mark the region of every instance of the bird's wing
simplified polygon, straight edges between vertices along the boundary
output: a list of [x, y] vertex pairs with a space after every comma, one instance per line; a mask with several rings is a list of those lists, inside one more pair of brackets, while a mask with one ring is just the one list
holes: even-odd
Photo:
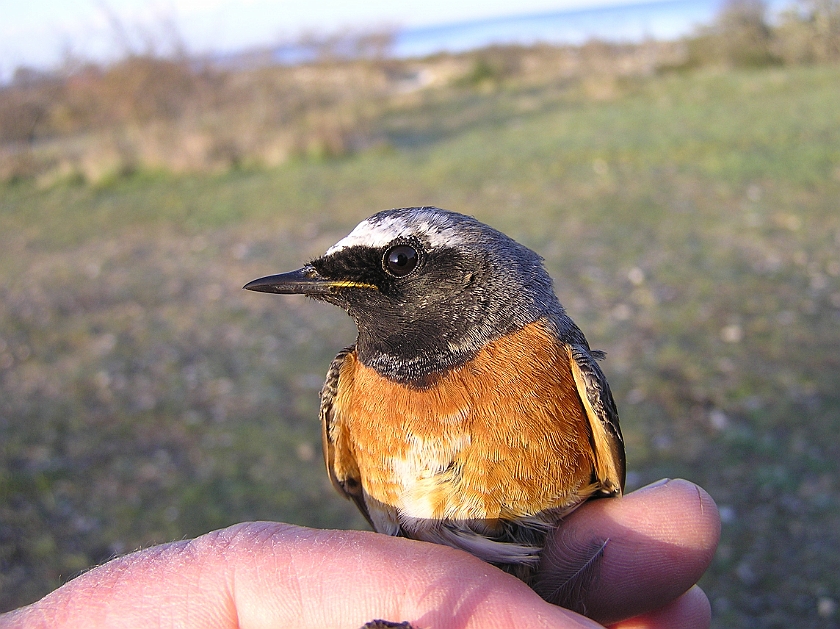
[[603, 373], [590, 353], [583, 346], [568, 346], [568, 353], [575, 383], [586, 413], [590, 428], [595, 461], [595, 469], [596, 475], [602, 486], [601, 493], [611, 495], [619, 494], [623, 491], [625, 479], [625, 457], [623, 437], [620, 431], [618, 413], [609, 386]]
[[332, 362], [327, 373], [326, 380], [320, 395], [320, 416], [322, 431], [322, 442], [325, 465], [332, 484], [340, 494], [353, 501], [370, 524], [375, 528], [364, 500], [361, 478], [357, 465], [348, 449], [339, 445], [339, 451], [337, 455], [336, 442], [340, 428], [340, 410], [336, 404], [341, 368], [347, 356], [356, 350], [354, 345], [341, 351]]

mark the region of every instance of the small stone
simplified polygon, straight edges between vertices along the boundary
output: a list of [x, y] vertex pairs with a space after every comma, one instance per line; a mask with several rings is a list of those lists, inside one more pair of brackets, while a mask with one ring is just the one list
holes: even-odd
[[834, 599], [827, 597], [820, 597], [817, 601], [817, 613], [822, 618], [831, 618], [835, 615], [837, 608], [837, 603]]

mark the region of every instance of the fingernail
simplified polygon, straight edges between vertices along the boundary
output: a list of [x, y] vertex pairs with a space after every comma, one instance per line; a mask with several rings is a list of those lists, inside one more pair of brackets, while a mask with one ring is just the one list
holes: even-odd
[[669, 478], [664, 478], [659, 480], [645, 486], [639, 489], [639, 491], [643, 491], [658, 488], [666, 485], [673, 480]]

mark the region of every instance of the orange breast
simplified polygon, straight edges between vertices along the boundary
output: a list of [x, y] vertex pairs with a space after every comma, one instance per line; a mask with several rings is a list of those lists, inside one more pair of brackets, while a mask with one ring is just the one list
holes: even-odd
[[593, 462], [588, 425], [569, 364], [567, 351], [539, 321], [484, 347], [472, 361], [443, 375], [431, 388], [419, 389], [391, 382], [349, 355], [342, 365], [335, 402], [336, 424], [331, 432], [335, 443], [335, 469], [337, 477], [357, 466], [366, 493], [380, 502], [389, 505], [414, 518], [494, 519], [533, 515], [547, 509], [561, 508], [578, 501], [578, 494], [591, 484]]

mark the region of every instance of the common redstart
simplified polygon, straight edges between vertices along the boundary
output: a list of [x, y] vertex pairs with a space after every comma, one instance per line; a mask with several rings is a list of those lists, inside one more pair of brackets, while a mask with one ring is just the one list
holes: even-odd
[[625, 480], [625, 458], [617, 411], [607, 381], [596, 361], [605, 355], [593, 349], [559, 302], [539, 255], [500, 232], [470, 217], [431, 206], [384, 210], [361, 222], [351, 233], [299, 270], [253, 280], [243, 288], [267, 293], [301, 294], [342, 307], [359, 328], [356, 343], [340, 352], [330, 366], [321, 394], [320, 413], [326, 469], [337, 491], [353, 501], [377, 532], [444, 544], [465, 550], [528, 581], [538, 561], [548, 529], [591, 496], [620, 496]]

